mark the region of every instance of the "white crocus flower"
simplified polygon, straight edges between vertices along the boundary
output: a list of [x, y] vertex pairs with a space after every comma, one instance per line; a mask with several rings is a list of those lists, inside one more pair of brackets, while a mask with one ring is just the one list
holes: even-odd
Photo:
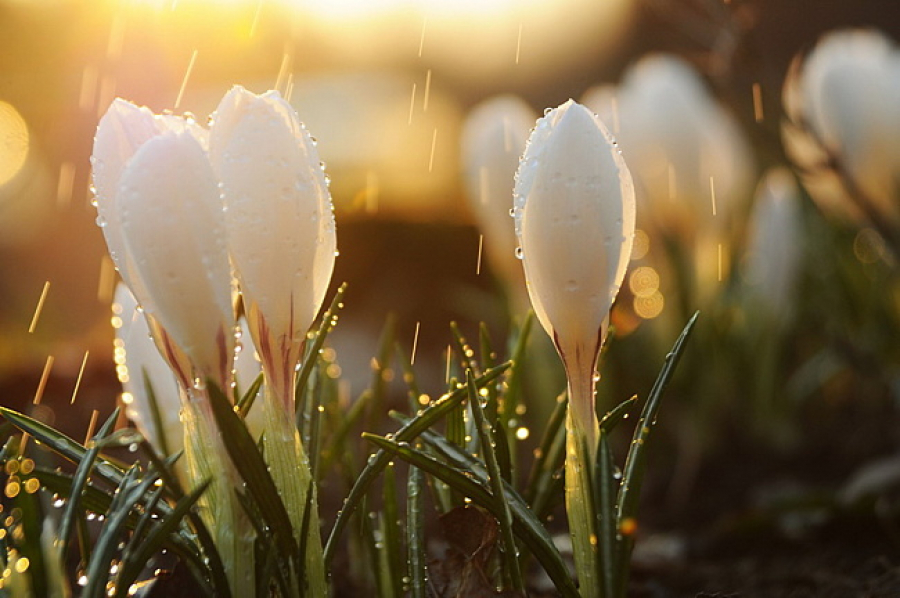
[[538, 121], [530, 139], [517, 174], [514, 197], [515, 229], [519, 240], [529, 294], [539, 320], [556, 345], [565, 364], [572, 388], [571, 407], [581, 428], [591, 436], [596, 423], [593, 401], [593, 375], [597, 356], [606, 333], [608, 315], [625, 273], [631, 250], [635, 225], [635, 200], [631, 176], [611, 136], [599, 119], [584, 107], [570, 100]]
[[630, 257], [635, 227], [635, 202], [632, 178], [617, 147], [603, 123], [584, 107], [570, 100], [540, 119], [532, 133], [517, 174], [514, 197], [515, 228], [520, 244], [528, 290], [538, 319], [553, 340], [564, 363], [569, 383], [565, 487], [566, 507], [582, 596], [600, 596], [600, 581], [596, 558], [596, 518], [590, 491], [594, 473], [593, 463], [598, 441], [598, 425], [594, 402], [594, 380], [597, 358], [607, 330], [609, 312], [620, 287]]
[[229, 388], [234, 349], [233, 316], [231, 300], [231, 272], [225, 245], [224, 217], [221, 207], [217, 182], [204, 150], [195, 137], [189, 133], [168, 131], [150, 140], [139, 149], [123, 171], [117, 196], [121, 226], [127, 251], [131, 255], [147, 296], [138, 298], [146, 312], [153, 316], [187, 355], [196, 369], [196, 377], [212, 379], [223, 388]]
[[207, 155], [205, 131], [191, 121], [173, 116], [155, 116], [147, 110], [117, 99], [98, 125], [92, 159], [99, 217], [112, 258], [144, 311], [158, 349], [175, 374], [182, 392], [185, 459], [192, 481], [213, 480], [200, 500], [202, 515], [213, 533], [234, 595], [249, 595], [253, 582], [253, 529], [233, 494], [236, 473], [225, 452], [211, 412], [205, 381], [210, 380], [224, 391], [230, 389], [235, 346], [231, 267], [225, 244], [224, 217], [218, 183]]
[[313, 140], [291, 107], [275, 90], [259, 96], [237, 86], [224, 97], [216, 111], [210, 137], [210, 158], [219, 176], [225, 205], [229, 248], [245, 308], [247, 321], [266, 379], [264, 406], [266, 460], [290, 515], [298, 542], [307, 503], [310, 508], [305, 566], [311, 596], [323, 596], [327, 594], [316, 501], [307, 497], [309, 487], [315, 492], [306, 454], [296, 427], [294, 392], [296, 371], [309, 330], [321, 306], [332, 275], [336, 251], [336, 232], [328, 183]]
[[493, 97], [475, 107], [465, 121], [461, 139], [462, 160], [469, 201], [484, 237], [483, 241], [487, 259], [493, 272], [504, 283], [512, 303], [512, 309], [520, 313], [527, 309], [527, 298], [524, 294], [522, 267], [514, 257], [517, 241], [509, 217], [512, 201], [511, 190], [519, 160], [525, 149], [529, 133], [537, 117], [529, 105], [520, 98], [510, 95]]
[[327, 182], [314, 142], [290, 105], [274, 91], [258, 96], [236, 86], [223, 98], [216, 111], [210, 139], [211, 160], [219, 175], [226, 207], [226, 221], [229, 247], [246, 309], [248, 323], [270, 385], [289, 411], [293, 409], [293, 374], [309, 329], [322, 304], [334, 266], [336, 247], [335, 225]]
[[224, 220], [216, 181], [205, 152], [205, 131], [190, 121], [173, 116], [157, 117], [148, 110], [117, 99], [101, 120], [97, 130], [92, 158], [98, 216], [111, 256], [123, 278], [150, 319], [159, 348], [183, 384], [195, 378], [212, 378], [225, 389], [229, 384], [234, 342], [229, 262], [224, 242]]
[[772, 168], [766, 173], [758, 187], [751, 219], [747, 261], [747, 277], [750, 284], [749, 290], [756, 302], [774, 322], [784, 322], [790, 317], [804, 243], [801, 234], [801, 207], [798, 187], [792, 174], [787, 168]]
[[855, 219], [861, 216], [896, 230], [900, 225], [900, 104], [900, 49], [889, 38], [875, 31], [845, 30], [833, 32], [823, 37], [806, 59], [796, 60], [786, 80], [783, 99], [788, 119], [783, 129], [786, 150], [803, 171], [804, 181], [812, 196], [827, 211]]

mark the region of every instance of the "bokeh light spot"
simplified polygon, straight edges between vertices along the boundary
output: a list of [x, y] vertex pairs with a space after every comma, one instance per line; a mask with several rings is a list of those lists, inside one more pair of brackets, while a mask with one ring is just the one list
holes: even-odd
[[663, 295], [658, 290], [648, 297], [635, 297], [633, 305], [635, 313], [640, 317], [647, 320], [655, 318], [659, 316], [664, 308], [665, 302]]
[[4, 185], [17, 175], [23, 167], [27, 157], [29, 148], [29, 135], [27, 125], [17, 110], [9, 103], [0, 100], [0, 186]]
[[631, 291], [636, 297], [643, 298], [651, 297], [658, 292], [660, 281], [660, 277], [656, 270], [648, 266], [643, 266], [634, 270], [629, 277], [629, 287]]
[[644, 258], [648, 254], [650, 247], [650, 239], [646, 232], [640, 229], [636, 229], [634, 235], [631, 259], [634, 260], [639, 260]]

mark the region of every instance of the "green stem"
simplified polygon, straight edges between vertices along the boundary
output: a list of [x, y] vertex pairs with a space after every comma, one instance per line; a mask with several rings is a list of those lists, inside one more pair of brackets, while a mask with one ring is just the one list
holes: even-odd
[[255, 535], [251, 524], [234, 494], [235, 475], [223, 444], [213, 421], [205, 391], [193, 389], [188, 393], [190, 397], [184, 404], [182, 418], [185, 437], [185, 454], [192, 490], [208, 478], [212, 482], [197, 503], [201, 517], [207, 528], [213, 531], [215, 545], [224, 567], [233, 596], [253, 596], [255, 591], [254, 543]]
[[577, 395], [579, 390], [569, 383], [570, 405], [566, 420], [565, 501], [580, 593], [583, 598], [601, 598], [603, 594], [600, 576], [598, 541], [595, 512], [591, 490], [593, 483], [593, 465], [598, 429], [597, 419], [595, 415], [586, 422], [580, 419], [577, 410], [572, 408], [586, 397]]
[[[307, 591], [302, 595], [314, 598], [327, 597], [327, 590], [315, 490], [307, 457], [291, 412], [285, 411], [283, 401], [271, 391], [271, 387], [267, 386], [264, 401], [265, 435], [265, 456], [274, 482], [281, 496], [290, 519], [298, 545], [307, 547], [303, 556]], [[311, 512], [308, 514], [307, 535], [305, 542], [300, 538], [307, 503]], [[314, 493], [312, 499], [307, 502], [307, 489]]]

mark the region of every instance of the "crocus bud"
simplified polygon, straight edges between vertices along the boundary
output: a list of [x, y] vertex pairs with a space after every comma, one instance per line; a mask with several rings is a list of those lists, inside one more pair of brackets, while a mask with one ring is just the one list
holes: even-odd
[[336, 232], [328, 183], [313, 140], [289, 104], [274, 91], [258, 96], [236, 86], [223, 98], [216, 111], [210, 137], [210, 159], [219, 176], [225, 205], [229, 247], [245, 308], [247, 320], [266, 379], [264, 406], [266, 459], [274, 481], [292, 519], [297, 541], [304, 526], [302, 514], [308, 510], [305, 564], [310, 596], [326, 596], [325, 575], [315, 498], [308, 498], [309, 489], [315, 490], [306, 455], [295, 424], [294, 393], [295, 368], [301, 357], [307, 333], [321, 305], [333, 272], [336, 250]]
[[801, 225], [801, 208], [798, 187], [792, 174], [788, 169], [781, 167], [769, 170], [762, 179], [757, 190], [751, 219], [747, 261], [747, 278], [750, 285], [748, 289], [757, 306], [762, 309], [773, 322], [784, 322], [790, 317], [804, 242]]
[[[115, 288], [113, 312], [118, 320], [114, 320], [116, 334], [114, 356], [117, 366], [117, 373], [124, 390], [123, 397], [126, 407], [126, 413], [145, 437], [161, 454], [170, 455], [177, 453], [183, 448], [183, 432], [180, 419], [181, 397], [177, 381], [172, 371], [155, 346], [146, 320], [138, 308], [136, 300], [125, 284], [120, 284]], [[159, 421], [154, 417], [149, 394], [151, 388], [157, 405]]]
[[524, 291], [522, 268], [514, 256], [517, 241], [509, 217], [512, 206], [512, 189], [519, 160], [524, 151], [528, 136], [536, 118], [534, 111], [521, 99], [515, 96], [505, 95], [492, 98], [476, 106], [465, 121], [461, 139], [462, 159], [468, 198], [484, 237], [486, 256], [493, 272], [506, 286], [515, 311], [522, 312], [528, 307]]
[[[783, 128], [786, 149], [794, 162], [803, 169], [805, 183], [814, 199], [827, 211], [854, 218], [863, 215], [895, 229], [900, 226], [900, 207], [898, 185], [900, 178], [900, 51], [889, 38], [875, 31], [836, 31], [823, 37], [805, 61], [796, 60], [786, 80], [783, 98], [788, 119]], [[854, 205], [841, 205], [852, 198]]]
[[631, 176], [614, 141], [600, 120], [584, 107], [570, 100], [540, 119], [531, 135], [517, 174], [514, 196], [515, 229], [519, 242], [529, 294], [539, 321], [552, 338], [565, 364], [570, 383], [571, 408], [579, 424], [590, 437], [596, 422], [593, 401], [593, 375], [597, 356], [605, 336], [609, 312], [621, 284], [630, 255], [635, 225], [635, 199]]
[[541, 118], [532, 132], [517, 173], [514, 195], [515, 230], [519, 241], [529, 295], [540, 323], [552, 338], [564, 364], [568, 380], [569, 405], [566, 428], [565, 498], [577, 574], [583, 597], [600, 595], [596, 555], [596, 516], [590, 492], [599, 433], [594, 401], [596, 362], [607, 331], [609, 311], [621, 285], [630, 256], [635, 226], [635, 200], [632, 179], [616, 144], [601, 121], [585, 107], [570, 100]]
[[[217, 183], [206, 154], [203, 129], [179, 117], [156, 117], [147, 110], [117, 99], [99, 124], [92, 156], [98, 215], [113, 260], [150, 320], [163, 330], [154, 330], [158, 346], [180, 379], [212, 378], [224, 388], [229, 385], [234, 343], [230, 268], [224, 240], [224, 221]], [[191, 361], [191, 371], [186, 371], [182, 353]]]
[[286, 405], [292, 406], [294, 369], [299, 360], [307, 332], [322, 304], [334, 266], [336, 247], [335, 225], [327, 179], [314, 142], [290, 105], [274, 91], [258, 96], [236, 86], [223, 98], [216, 111], [210, 137], [210, 159], [220, 178], [226, 207], [228, 241], [252, 334], [270, 385]]

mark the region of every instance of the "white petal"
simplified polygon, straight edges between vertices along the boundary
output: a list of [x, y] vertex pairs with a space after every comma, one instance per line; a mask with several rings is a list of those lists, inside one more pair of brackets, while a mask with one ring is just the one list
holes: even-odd
[[[316, 147], [289, 105], [273, 91], [260, 97], [236, 87], [225, 97], [217, 110], [210, 140], [210, 159], [220, 176], [227, 210], [226, 221], [230, 251], [248, 311], [260, 313], [275, 336], [276, 346], [300, 346], [321, 305], [333, 270], [336, 245], [335, 227], [329, 192]], [[254, 339], [262, 350], [260, 339]]]
[[224, 239], [223, 216], [217, 183], [205, 153], [196, 139], [188, 133], [167, 132], [145, 143], [131, 160], [121, 178], [119, 192], [122, 231], [147, 297], [137, 297], [146, 310], [156, 318], [199, 370], [199, 374], [225, 383], [230, 372], [234, 345], [231, 300], [231, 275]]

